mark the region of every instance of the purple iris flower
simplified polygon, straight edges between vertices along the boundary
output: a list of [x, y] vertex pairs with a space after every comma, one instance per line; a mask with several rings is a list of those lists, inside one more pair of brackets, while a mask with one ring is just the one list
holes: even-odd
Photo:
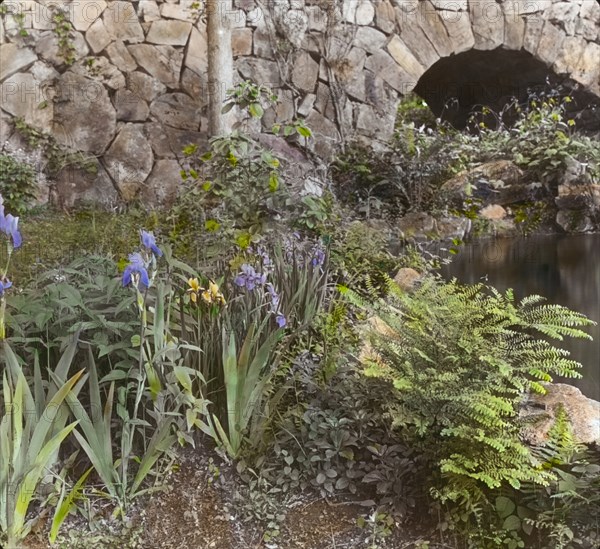
[[279, 305], [280, 301], [280, 298], [275, 289], [273, 285], [274, 284], [269, 283], [265, 286], [271, 298], [271, 301], [273, 309], [277, 309]]
[[146, 230], [141, 230], [140, 233], [142, 245], [153, 252], [157, 257], [162, 257], [163, 253], [158, 247], [153, 233], [145, 231]]
[[311, 263], [314, 267], [323, 265], [325, 260], [325, 252], [319, 247], [318, 246], [314, 252], [313, 257], [311, 261]]
[[241, 273], [235, 277], [234, 282], [237, 286], [246, 288], [248, 291], [252, 291], [256, 286], [261, 286], [265, 284], [266, 280], [266, 274], [261, 274], [256, 272], [254, 268], [248, 264], [243, 264], [241, 267]]
[[5, 215], [3, 200], [2, 196], [0, 194], [0, 231], [10, 237], [11, 237], [14, 249], [21, 247], [22, 242], [22, 238], [18, 228], [19, 217], [15, 217], [11, 214]]
[[279, 313], [276, 316], [276, 322], [279, 328], [282, 328], [286, 326], [287, 324], [287, 320], [283, 314]]
[[284, 328], [287, 324], [287, 320], [285, 316], [279, 311], [280, 297], [271, 282], [265, 285], [268, 293], [269, 293], [271, 300], [271, 307], [270, 312], [276, 315], [275, 321], [280, 328]]
[[140, 253], [133, 253], [129, 255], [129, 263], [124, 271], [122, 280], [123, 286], [128, 286], [132, 281], [133, 274], [139, 274], [139, 283], [141, 287], [149, 288], [150, 282], [146, 266]]
[[9, 289], [12, 285], [12, 282], [5, 278], [6, 279], [0, 280], [0, 297], [4, 295], [5, 290]]

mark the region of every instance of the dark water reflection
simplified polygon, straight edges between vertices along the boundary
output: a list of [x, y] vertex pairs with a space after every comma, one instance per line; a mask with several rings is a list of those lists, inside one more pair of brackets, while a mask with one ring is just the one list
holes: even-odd
[[[539, 294], [547, 298], [548, 302], [560, 304], [583, 313], [590, 318], [600, 323], [600, 234], [590, 235], [541, 235], [524, 238], [484, 240], [466, 244], [450, 265], [444, 267], [442, 272], [445, 277], [455, 277], [461, 281], [471, 283], [483, 280], [501, 290], [513, 288], [518, 299], [531, 294]], [[571, 357], [583, 364], [583, 379], [568, 381], [578, 387], [589, 397], [600, 400], [600, 324], [586, 329], [595, 341], [565, 339], [556, 343], [571, 351]]]

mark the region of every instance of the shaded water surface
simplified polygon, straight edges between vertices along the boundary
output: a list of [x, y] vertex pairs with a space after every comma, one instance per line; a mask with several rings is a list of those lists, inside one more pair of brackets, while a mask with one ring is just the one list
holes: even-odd
[[[513, 287], [517, 300], [532, 293], [546, 297], [549, 303], [561, 304], [584, 314], [593, 320], [600, 323], [600, 234], [588, 235], [539, 235], [521, 238], [480, 240], [464, 245], [452, 263], [442, 270], [444, 277], [455, 277], [463, 282], [472, 283], [483, 281], [501, 290]], [[600, 401], [600, 324], [585, 329], [595, 341], [566, 339], [555, 344], [571, 351], [571, 357], [583, 364], [583, 379], [568, 381], [581, 389], [589, 397]]]

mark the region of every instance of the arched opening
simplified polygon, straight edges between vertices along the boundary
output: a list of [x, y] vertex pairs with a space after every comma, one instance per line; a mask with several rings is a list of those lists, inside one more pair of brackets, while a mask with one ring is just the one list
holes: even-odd
[[[515, 98], [521, 103], [525, 102], [530, 94], [561, 87], [575, 98], [573, 110], [592, 109], [600, 104], [599, 99], [592, 94], [576, 89], [576, 85], [567, 78], [558, 76], [542, 62], [525, 51], [512, 51], [499, 48], [491, 51], [472, 50], [440, 59], [421, 77], [414, 91], [425, 100], [435, 115], [450, 123], [460, 129], [464, 128], [473, 110], [481, 106], [485, 106], [498, 113]], [[600, 109], [596, 108], [592, 115], [593, 120], [583, 126], [595, 126], [597, 132]]]

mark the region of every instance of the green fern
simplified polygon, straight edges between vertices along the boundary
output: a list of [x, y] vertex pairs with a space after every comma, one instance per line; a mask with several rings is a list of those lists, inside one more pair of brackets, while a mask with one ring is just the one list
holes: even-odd
[[543, 468], [520, 439], [520, 427], [517, 415], [520, 400], [526, 391], [545, 392], [542, 382], [551, 382], [554, 376], [579, 377], [580, 364], [569, 358], [569, 352], [551, 345], [549, 339], [561, 340], [565, 337], [590, 338], [581, 328], [594, 323], [584, 316], [561, 306], [544, 304], [541, 296], [530, 296], [518, 302], [511, 290], [502, 293], [494, 288], [481, 284], [466, 286], [454, 281], [445, 283], [434, 277], [428, 277], [411, 293], [405, 292], [389, 279], [387, 298], [368, 301], [349, 291], [350, 300], [386, 323], [385, 333], [373, 332], [370, 340], [375, 353], [365, 366], [366, 375], [388, 379], [397, 389], [398, 401], [393, 410], [395, 423], [408, 429], [437, 465], [443, 481], [438, 497], [443, 500], [465, 501], [482, 499], [486, 490], [509, 486], [517, 489], [526, 482], [546, 486], [556, 477], [551, 470]]

